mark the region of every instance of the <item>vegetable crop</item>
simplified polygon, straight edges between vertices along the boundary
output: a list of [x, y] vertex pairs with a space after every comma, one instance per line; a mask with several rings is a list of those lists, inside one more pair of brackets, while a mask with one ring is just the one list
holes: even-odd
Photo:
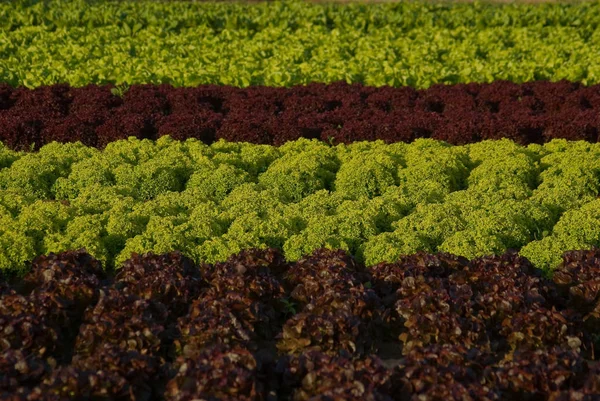
[[181, 251], [196, 262], [218, 262], [248, 247], [279, 248], [292, 261], [321, 247], [346, 250], [366, 264], [390, 261], [417, 251], [443, 251], [471, 258], [515, 249], [547, 272], [557, 266], [564, 251], [600, 246], [600, 222], [598, 144], [560, 140], [523, 147], [506, 139], [456, 146], [430, 139], [419, 139], [411, 143], [357, 142], [332, 146], [317, 140], [299, 139], [279, 147], [220, 141], [207, 145], [195, 139], [177, 141], [165, 136], [156, 141], [131, 139], [112, 142], [101, 151], [78, 143], [45, 145], [37, 152], [19, 152], [1, 148], [0, 157], [4, 166], [0, 171], [0, 269], [13, 272], [27, 272], [26, 262], [41, 254], [84, 248], [108, 268], [118, 267], [134, 253]]
[[49, 142], [81, 142], [86, 145], [102, 148], [113, 141], [130, 137], [153, 139], [167, 135], [175, 139], [196, 138], [208, 144], [220, 139], [229, 141], [279, 145], [299, 138], [318, 139], [334, 144], [377, 139], [387, 142], [408, 142], [421, 137], [438, 139], [453, 144], [464, 144], [489, 139], [508, 138], [521, 144], [542, 143], [557, 138], [598, 142], [600, 98], [600, 84], [588, 87], [565, 81], [555, 83], [539, 81], [524, 84], [496, 81], [490, 84], [435, 85], [425, 90], [386, 87], [378, 88], [340, 82], [331, 85], [317, 84], [287, 88], [252, 87], [248, 88], [207, 85], [191, 88], [174, 88], [168, 85], [133, 85], [122, 94], [114, 94], [116, 87], [91, 85], [80, 88], [56, 85], [31, 90], [0, 85], [0, 140], [11, 149], [38, 149]]
[[152, 4], [131, 2], [43, 1], [24, 0], [0, 4], [0, 81], [30, 87], [59, 83], [81, 86], [91, 83], [103, 84], [170, 83], [180, 87], [204, 84], [285, 86], [315, 82], [328, 83], [341, 80], [372, 85], [428, 87], [435, 83], [486, 82], [503, 79], [516, 82], [565, 79], [590, 84], [600, 83], [600, 62], [598, 58], [598, 15], [600, 7], [597, 2], [573, 5], [427, 5], [421, 4], [349, 5], [312, 5], [298, 2], [257, 5], [241, 5], [156, 2]]
[[[5, 335], [0, 342], [0, 400], [64, 400], [76, 398], [108, 398], [116, 400], [191, 400], [196, 399], [247, 400], [313, 400], [317, 399], [374, 400], [437, 399], [458, 396], [486, 400], [530, 400], [594, 399], [598, 386], [597, 339], [599, 298], [600, 249], [567, 252], [551, 280], [527, 260], [513, 252], [470, 260], [446, 253], [418, 253], [367, 268], [343, 250], [319, 249], [295, 262], [287, 261], [277, 249], [246, 249], [221, 263], [197, 265], [178, 252], [136, 255], [114, 274], [99, 269], [100, 263], [82, 250], [37, 257], [25, 279], [0, 280], [4, 289], [0, 296], [0, 327]], [[73, 297], [82, 297], [80, 303], [72, 303]]]
[[117, 401], [598, 401], [600, 392], [600, 57], [600, 1], [575, 4], [473, 4], [461, 3], [312, 4], [295, 0], [254, 4], [173, 1], [17, 0], [0, 2], [0, 401], [112, 400]]

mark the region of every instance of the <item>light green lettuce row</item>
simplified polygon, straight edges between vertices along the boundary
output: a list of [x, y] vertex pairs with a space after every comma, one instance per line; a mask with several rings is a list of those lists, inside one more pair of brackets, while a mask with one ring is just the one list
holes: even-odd
[[550, 271], [559, 263], [562, 252], [600, 245], [600, 144], [555, 140], [547, 144], [522, 147], [508, 140], [454, 146], [426, 138], [410, 143], [361, 142], [332, 146], [316, 140], [302, 139], [279, 147], [219, 141], [210, 146], [193, 139], [182, 142], [163, 137], [157, 141], [130, 139], [111, 143], [103, 150], [76, 144], [50, 144], [33, 153], [13, 151], [0, 146], [0, 270], [20, 271], [37, 255], [83, 247], [109, 267], [117, 267], [133, 253], [181, 251], [198, 262], [217, 262], [247, 247], [277, 247], [292, 261], [320, 247], [345, 249], [369, 265], [397, 259], [402, 254], [443, 251], [471, 258], [516, 249], [539, 267]]
[[502, 79], [518, 82], [545, 79], [554, 81], [564, 79], [590, 84], [600, 83], [600, 32], [597, 28], [600, 21], [600, 2], [575, 5], [442, 5], [411, 3], [372, 5], [316, 5], [294, 2], [253, 5], [164, 2], [27, 1], [0, 3], [0, 82], [31, 87], [59, 83], [81, 86], [90, 83], [170, 83], [177, 86], [193, 86], [210, 83], [241, 86], [258, 85], [281, 86], [319, 82], [347, 81], [374, 85], [429, 87], [436, 83], [487, 82]]
[[600, 10], [597, 2], [528, 4], [452, 3], [414, 2], [399, 2], [376, 4], [354, 3], [341, 5], [325, 3], [310, 3], [299, 1], [249, 3], [195, 2], [186, 1], [76, 0], [13, 0], [0, 3], [0, 27], [10, 31], [23, 26], [43, 26], [48, 28], [97, 27], [116, 25], [137, 33], [136, 25], [164, 27], [174, 32], [185, 27], [205, 26], [214, 31], [246, 29], [256, 31], [277, 27], [293, 31], [309, 26], [324, 27], [330, 30], [352, 29], [368, 31], [388, 26], [405, 31], [420, 27], [456, 28], [460, 26], [479, 27], [515, 27], [545, 25], [550, 26], [574, 26], [593, 31], [598, 26]]

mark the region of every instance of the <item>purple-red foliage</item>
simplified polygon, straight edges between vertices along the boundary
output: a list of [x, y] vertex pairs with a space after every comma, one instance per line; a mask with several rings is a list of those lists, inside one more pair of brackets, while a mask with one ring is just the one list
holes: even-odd
[[32, 387], [38, 384], [44, 376], [48, 374], [51, 370], [51, 366], [47, 362], [33, 354], [25, 353], [21, 350], [10, 349], [0, 353], [0, 393], [4, 391], [9, 392], [15, 391], [20, 387]]
[[[28, 150], [33, 143], [37, 146], [42, 145], [42, 138], [41, 134], [44, 123], [42, 118], [34, 113], [26, 111], [19, 111], [15, 109], [10, 109], [5, 111], [0, 112], [0, 139], [5, 146], [15, 150]], [[77, 137], [69, 141], [75, 141], [79, 140]]]
[[5, 295], [3, 294], [8, 294], [14, 291], [8, 281], [8, 279], [0, 270], [0, 296]]
[[189, 313], [177, 320], [178, 337], [175, 341], [175, 347], [178, 354], [191, 357], [207, 347], [215, 344], [238, 345], [253, 349], [257, 349], [257, 341], [267, 341], [272, 339], [276, 333], [278, 328], [277, 316], [273, 308], [235, 292], [217, 294], [212, 293], [192, 302]]
[[92, 355], [100, 350], [106, 343], [119, 346], [121, 350], [126, 351], [131, 350], [150, 355], [160, 355], [161, 346], [165, 338], [165, 326], [168, 316], [168, 309], [162, 304], [155, 301], [142, 299], [134, 295], [126, 294], [118, 290], [110, 288], [105, 290], [101, 290], [98, 302], [95, 306], [90, 306], [86, 311], [75, 342], [75, 353], [83, 357]]
[[0, 281], [0, 296], [11, 293], [11, 291], [13, 291], [7, 283], [5, 282]]
[[220, 139], [277, 145], [303, 137], [335, 143], [380, 139], [386, 142], [409, 141], [424, 137], [443, 140], [453, 144], [465, 144], [487, 139], [510, 138], [522, 144], [547, 142], [554, 138], [597, 142], [600, 125], [600, 85], [587, 87], [566, 81], [556, 82], [541, 81], [518, 84], [505, 81], [497, 81], [487, 84], [435, 85], [427, 89], [381, 87], [377, 88], [339, 82], [328, 85], [316, 83], [288, 88], [253, 87], [241, 88], [225, 86], [205, 85], [194, 88], [175, 88], [169, 85], [133, 85], [120, 97], [112, 93], [113, 85], [71, 88], [63, 84], [33, 89], [0, 86], [0, 140], [12, 148], [28, 149], [33, 142], [38, 147], [53, 140], [64, 142], [80, 141], [91, 146], [103, 147], [110, 142], [130, 136], [153, 139], [165, 135], [180, 139], [197, 138], [207, 143]]
[[33, 262], [30, 270], [23, 280], [23, 291], [28, 292], [34, 289], [51, 292], [65, 299], [75, 302], [80, 305], [86, 306], [95, 301], [97, 297], [97, 292], [106, 276], [102, 268], [101, 263], [82, 250], [63, 252], [59, 254], [52, 253], [37, 257]]
[[567, 300], [569, 305], [584, 313], [589, 313], [597, 306], [600, 290], [600, 249], [594, 248], [595, 249], [584, 251], [571, 251], [564, 254], [562, 263], [553, 275], [553, 280], [556, 284], [562, 296]]
[[128, 113], [122, 110], [118, 110], [109, 118], [105, 120], [103, 124], [96, 129], [97, 137], [97, 146], [104, 148], [107, 144], [120, 139], [126, 139], [129, 137], [134, 137], [140, 139], [154, 139], [156, 129], [153, 124], [151, 117], [136, 113]]
[[277, 277], [285, 270], [286, 264], [280, 252], [273, 249], [262, 250], [256, 249], [249, 249], [231, 257], [227, 261], [201, 267], [203, 275], [210, 285], [210, 293], [217, 295], [235, 292], [251, 299], [273, 305], [284, 295], [284, 289]]
[[461, 343], [442, 345], [438, 344], [414, 348], [403, 357], [395, 368], [391, 379], [395, 393], [399, 399], [416, 400], [420, 399], [451, 400], [467, 399], [488, 400], [499, 400], [499, 394], [480, 380], [486, 367], [494, 364], [496, 360], [492, 354], [479, 349], [466, 347]]
[[118, 401], [135, 401], [141, 398], [136, 398], [135, 391], [127, 380], [118, 374], [110, 371], [98, 370], [84, 370], [76, 368], [72, 366], [61, 366], [52, 371], [51, 376], [45, 379], [40, 386], [33, 389], [24, 400], [85, 400], [106, 399]]
[[315, 250], [312, 254], [300, 259], [288, 269], [284, 276], [286, 286], [289, 290], [292, 298], [303, 305], [314, 300], [329, 290], [344, 293], [352, 288], [361, 286], [369, 281], [370, 277], [365, 268], [355, 261], [353, 257], [343, 250], [331, 250], [322, 248]]
[[170, 113], [170, 106], [163, 89], [159, 86], [148, 84], [132, 85], [123, 96], [123, 102], [120, 111], [129, 114], [138, 114], [150, 117], [154, 121], [158, 120], [163, 116]]
[[[161, 399], [268, 400], [276, 398], [295, 400], [540, 400], [567, 401], [596, 400], [600, 390], [600, 365], [594, 362], [600, 319], [599, 293], [600, 250], [568, 252], [551, 281], [515, 252], [469, 260], [444, 253], [429, 255], [422, 252], [366, 269], [344, 251], [320, 249], [292, 264], [285, 261], [279, 250], [248, 249], [218, 264], [197, 266], [179, 253], [135, 255], [114, 277], [106, 277], [99, 263], [81, 250], [38, 257], [23, 282], [9, 284], [0, 276], [0, 288], [0, 400], [26, 400], [109, 399], [124, 400]], [[535, 88], [507, 88], [526, 98]], [[367, 90], [345, 101], [354, 102], [374, 95]], [[331, 88], [331, 102], [343, 102], [335, 92]], [[472, 84], [461, 87], [467, 95], [474, 90]], [[528, 107], [533, 114], [538, 106], [533, 102]], [[391, 350], [398, 359], [392, 360], [387, 353]], [[380, 351], [383, 361], [372, 356]], [[216, 107], [208, 100], [205, 109]]]
[[478, 316], [486, 320], [486, 325], [494, 332], [498, 332], [504, 321], [507, 317], [511, 317], [516, 313], [529, 311], [532, 307], [545, 306], [549, 307], [557, 303], [558, 296], [555, 285], [549, 280], [543, 277], [541, 271], [533, 267], [530, 262], [513, 252], [498, 256], [477, 258], [461, 271], [454, 272], [449, 278], [451, 282], [458, 284], [468, 284], [473, 291], [472, 306], [474, 310], [478, 311]]
[[[327, 294], [306, 305], [300, 312], [295, 314], [287, 320], [283, 326], [282, 332], [278, 337], [277, 347], [281, 352], [293, 354], [309, 350], [315, 350], [327, 353], [336, 354], [342, 352], [352, 355], [361, 355], [371, 351], [376, 341], [375, 334], [376, 330], [375, 321], [380, 312], [378, 300], [371, 297], [375, 293], [360, 295], [356, 293], [348, 292], [349, 296], [345, 298], [343, 294]], [[356, 299], [349, 299], [357, 295]]]
[[200, 140], [205, 143], [210, 144], [215, 141], [217, 131], [221, 125], [222, 119], [221, 115], [210, 110], [201, 109], [191, 112], [184, 111], [171, 114], [162, 119], [157, 131], [157, 138], [168, 135], [174, 139], [179, 140], [185, 140], [190, 138], [194, 138]]
[[180, 316], [187, 312], [190, 302], [200, 294], [201, 288], [206, 285], [198, 269], [192, 260], [184, 256], [179, 252], [157, 255], [152, 253], [141, 255], [135, 254], [123, 264], [114, 278], [116, 287], [126, 294], [132, 294], [147, 300], [154, 300], [163, 303], [175, 317]]
[[48, 293], [35, 293], [26, 297], [13, 292], [0, 296], [0, 344], [0, 351], [19, 350], [42, 357], [52, 356], [54, 352], [61, 350], [61, 331], [67, 332], [74, 329], [71, 325], [72, 321], [67, 317], [68, 306], [66, 302]]
[[503, 398], [518, 401], [536, 399], [543, 399], [553, 392], [581, 388], [588, 374], [588, 365], [576, 352], [556, 347], [549, 347], [543, 350], [524, 350], [514, 352], [511, 357], [501, 361], [493, 367], [488, 366], [483, 374], [487, 382], [503, 394]]
[[410, 277], [406, 278], [398, 292], [398, 300], [395, 307], [398, 315], [402, 318], [403, 326], [406, 330], [398, 337], [404, 344], [404, 353], [416, 347], [431, 344], [450, 344], [459, 343], [469, 346], [486, 346], [489, 342], [484, 320], [473, 310], [471, 301], [473, 293], [469, 285], [449, 285], [442, 280], [437, 279], [425, 280], [422, 276], [417, 278]]
[[381, 400], [392, 400], [391, 395], [392, 384], [390, 380], [392, 372], [383, 366], [379, 358], [370, 356], [365, 358], [355, 359], [342, 356], [333, 356], [317, 351], [309, 351], [296, 356], [286, 356], [280, 359], [275, 370], [280, 378], [281, 387], [280, 394], [294, 401], [321, 400]]
[[499, 333], [506, 338], [511, 349], [537, 349], [555, 346], [561, 346], [566, 349], [573, 349], [579, 352], [582, 342], [576, 335], [576, 327], [573, 327], [564, 315], [554, 309], [549, 309], [540, 307], [529, 309], [531, 310], [515, 313], [513, 316], [505, 318]]
[[145, 354], [135, 351], [128, 351], [112, 344], [104, 343], [97, 352], [88, 357], [83, 357], [76, 355], [71, 362], [71, 366], [82, 371], [97, 372], [101, 371], [126, 379], [130, 387], [131, 394], [136, 396], [133, 400], [143, 399], [152, 393], [155, 381], [163, 376], [160, 360], [154, 356]]
[[266, 399], [265, 386], [261, 379], [260, 370], [261, 366], [249, 351], [240, 347], [231, 347], [219, 345], [206, 349], [194, 358], [179, 357], [176, 363], [179, 367], [175, 377], [168, 382], [165, 397], [165, 401], [219, 400], [226, 401], [260, 401]]
[[451, 344], [458, 342], [469, 346], [486, 347], [501, 353], [519, 347], [535, 348], [544, 345], [562, 345], [569, 348], [589, 350], [589, 339], [582, 336], [581, 317], [571, 310], [563, 310], [555, 284], [547, 279], [524, 258], [512, 251], [501, 255], [478, 258], [471, 261], [445, 254], [429, 255], [422, 253], [402, 258], [398, 263], [382, 263], [371, 268], [374, 285], [382, 299], [386, 309], [382, 316], [387, 332], [404, 343], [404, 353], [415, 347], [430, 344]]
[[72, 100], [73, 95], [69, 86], [65, 84], [58, 84], [50, 86], [44, 86], [29, 90], [21, 90], [17, 93], [21, 96], [18, 96], [11, 110], [26, 111], [31, 111], [35, 113], [45, 120], [51, 120], [65, 117], [69, 111], [69, 106]]
[[4, 83], [0, 83], [0, 110], [5, 110], [13, 106], [14, 105], [13, 92], [14, 89], [9, 85]]
[[429, 254], [421, 251], [414, 254], [403, 256], [396, 262], [392, 263], [381, 263], [369, 268], [370, 273], [373, 278], [373, 288], [384, 298], [396, 292], [400, 287], [405, 278], [422, 276], [427, 277], [446, 278], [456, 271], [462, 270], [468, 265], [469, 260], [463, 257], [453, 255], [446, 253]]

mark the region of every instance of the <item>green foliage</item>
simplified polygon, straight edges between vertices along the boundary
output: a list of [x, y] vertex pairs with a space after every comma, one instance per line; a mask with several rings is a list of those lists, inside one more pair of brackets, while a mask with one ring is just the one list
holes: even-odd
[[[257, 179], [258, 175], [264, 173], [271, 163], [279, 157], [280, 153], [279, 149], [273, 146], [265, 145], [258, 145], [247, 143], [228, 143], [222, 140], [220, 140], [209, 148], [215, 152], [211, 160], [216, 163], [228, 163], [242, 170], [249, 175], [249, 178], [254, 181]], [[234, 148], [231, 147], [232, 144], [239, 145]]]
[[11, 212], [6, 207], [0, 206], [0, 271], [5, 271], [11, 273], [21, 274], [26, 273], [25, 267], [27, 261], [31, 260], [39, 254], [39, 250], [35, 246], [35, 239], [20, 230], [17, 223], [14, 219]]
[[365, 152], [344, 163], [336, 175], [336, 179], [334, 185], [336, 191], [341, 193], [350, 199], [358, 199], [364, 197], [371, 198], [382, 195], [387, 189], [397, 184], [396, 182], [395, 173], [397, 166], [393, 158], [384, 154], [375, 154]]
[[446, 239], [438, 248], [441, 251], [469, 258], [474, 258], [489, 255], [502, 254], [507, 248], [498, 236], [475, 229], [467, 229], [455, 233]]
[[87, 188], [96, 185], [103, 187], [108, 187], [115, 184], [115, 178], [106, 160], [100, 157], [92, 157], [92, 158], [76, 163], [72, 168], [68, 177], [58, 177], [54, 183], [51, 189], [56, 199], [70, 200], [75, 199]]
[[110, 238], [106, 233], [104, 228], [106, 219], [103, 215], [88, 215], [78, 216], [69, 221], [63, 232], [58, 232], [46, 235], [43, 240], [43, 253], [46, 254], [52, 252], [57, 253], [69, 250], [84, 248], [94, 257], [106, 265], [112, 264], [111, 256], [108, 249]]
[[486, 82], [503, 79], [519, 82], [543, 79], [580, 81], [589, 84], [600, 82], [600, 60], [595, 56], [600, 49], [597, 30], [600, 11], [598, 1], [579, 4], [509, 4], [503, 5], [403, 2], [387, 4], [353, 4], [343, 5], [313, 4], [295, 1], [256, 5], [203, 2], [163, 2], [55, 0], [46, 1], [20, 0], [0, 3], [0, 81], [30, 87], [62, 82], [80, 86], [90, 83], [116, 83], [115, 93], [121, 97], [133, 83], [171, 83], [182, 87], [207, 83], [242, 86], [257, 85], [279, 86], [341, 80], [376, 85], [428, 87], [435, 83]]
[[250, 175], [240, 168], [229, 164], [222, 164], [217, 167], [209, 168], [203, 168], [195, 171], [191, 176], [187, 183], [187, 189], [192, 188], [197, 189], [197, 194], [207, 199], [219, 202], [223, 200], [233, 189], [243, 184], [251, 181]]
[[115, 266], [118, 267], [125, 261], [130, 258], [132, 253], [144, 253], [148, 252], [161, 253], [165, 253], [175, 249], [185, 253], [189, 253], [189, 242], [186, 237], [187, 226], [186, 219], [180, 217], [170, 216], [150, 216], [146, 229], [143, 233], [127, 240], [124, 248], [118, 255], [115, 260]]
[[331, 249], [344, 249], [355, 255], [361, 244], [369, 238], [380, 233], [376, 223], [382, 219], [383, 211], [369, 206], [369, 201], [364, 199], [359, 201], [338, 201], [336, 208], [328, 213], [317, 213], [310, 215], [305, 215], [305, 228], [300, 232], [289, 237], [283, 246], [286, 257], [290, 260], [297, 260], [319, 248], [324, 247]]
[[452, 147], [445, 143], [429, 139], [417, 139], [405, 152], [406, 168], [401, 167], [397, 170], [399, 185], [406, 188], [410, 196], [415, 198], [417, 202], [427, 203], [432, 202], [440, 202], [451, 192], [464, 188], [469, 174], [469, 161], [466, 149], [459, 147]]
[[13, 150], [0, 143], [0, 168], [5, 168], [11, 166], [12, 163], [17, 160], [22, 156], [22, 153]]
[[536, 180], [539, 174], [537, 164], [525, 154], [521, 153], [514, 156], [510, 155], [489, 157], [478, 166], [472, 170], [468, 178], [468, 185], [470, 189], [483, 192], [488, 192], [500, 190], [506, 190], [510, 188], [513, 192], [526, 194], [531, 197], [531, 189], [535, 188], [537, 184]]
[[35, 244], [33, 239], [20, 232], [11, 230], [3, 230], [0, 234], [0, 270], [10, 273], [14, 273], [22, 275], [27, 273], [26, 267], [26, 263], [32, 260], [40, 254], [35, 248]]
[[43, 242], [47, 236], [62, 233], [66, 228], [68, 223], [75, 215], [74, 210], [63, 202], [50, 200], [37, 200], [37, 201], [23, 208], [17, 218], [16, 222], [18, 230], [22, 232], [35, 241], [36, 249], [40, 254], [44, 253]]
[[10, 190], [22, 195], [34, 197], [38, 199], [46, 199], [51, 197], [53, 184], [58, 178], [69, 173], [71, 165], [89, 157], [95, 153], [96, 149], [86, 147], [78, 143], [63, 144], [51, 143], [41, 148], [39, 152], [34, 154], [27, 154], [16, 160], [7, 168], [0, 170], [0, 188]]
[[548, 144], [522, 147], [504, 139], [457, 147], [428, 139], [407, 143], [387, 145], [379, 141], [330, 146], [322, 142], [303, 139], [277, 147], [220, 141], [208, 146], [196, 140], [181, 142], [164, 137], [157, 141], [130, 139], [111, 143], [102, 151], [78, 144], [62, 145], [53, 143], [36, 152], [16, 154], [0, 171], [0, 269], [23, 273], [25, 262], [40, 254], [84, 247], [109, 268], [117, 268], [135, 252], [165, 252], [176, 249], [200, 262], [217, 262], [247, 247], [280, 247], [289, 260], [295, 260], [320, 247], [345, 249], [369, 265], [419, 251], [445, 251], [470, 258], [515, 249], [546, 270], [554, 269], [563, 251], [600, 245], [600, 154], [600, 146], [581, 142], [554, 141]]
[[[339, 166], [334, 150], [323, 146], [306, 144], [307, 150], [301, 151], [290, 148], [282, 147], [283, 156], [273, 162], [265, 172], [259, 176], [259, 183], [264, 188], [274, 189], [283, 201], [296, 202], [320, 189], [330, 189], [336, 176], [336, 172]], [[303, 140], [298, 142], [302, 144]]]
[[444, 239], [456, 232], [466, 228], [466, 222], [462, 215], [461, 210], [447, 203], [432, 203], [430, 204], [419, 204], [412, 213], [396, 222], [392, 224], [396, 232], [400, 234], [409, 233], [418, 233], [420, 237], [426, 239], [433, 250], [442, 243]]
[[431, 248], [427, 239], [417, 233], [411, 232], [403, 233], [395, 232], [386, 232], [371, 238], [361, 246], [357, 257], [369, 266], [383, 262], [396, 262], [400, 256], [412, 254], [421, 251], [430, 252], [434, 250]]
[[562, 253], [571, 250], [584, 249], [588, 249], [594, 246], [600, 246], [600, 200], [595, 200], [584, 204], [581, 208], [566, 211], [554, 226], [551, 235], [545, 237], [540, 240], [529, 243], [521, 249], [521, 254], [530, 259], [540, 267], [549, 270], [556, 268], [560, 262]]
[[541, 163], [546, 167], [540, 174], [541, 183], [533, 193], [532, 198], [549, 207], [558, 218], [565, 210], [576, 208], [596, 198], [600, 189], [600, 153], [597, 147], [586, 150], [581, 150], [574, 147], [548, 155], [541, 159]]
[[572, 250], [576, 250], [589, 249], [591, 245], [578, 242], [571, 238], [561, 238], [553, 236], [549, 236], [538, 241], [534, 241], [529, 243], [522, 248], [519, 253], [522, 256], [530, 260], [535, 266], [545, 270], [546, 271], [551, 271], [557, 267], [561, 262], [563, 253]]

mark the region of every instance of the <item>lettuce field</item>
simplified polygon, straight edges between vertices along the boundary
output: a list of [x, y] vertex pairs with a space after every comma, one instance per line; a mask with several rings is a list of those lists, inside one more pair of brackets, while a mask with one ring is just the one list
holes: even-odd
[[522, 4], [410, 2], [333, 4], [285, 1], [251, 3], [133, 0], [19, 0], [0, 3], [0, 401], [600, 401], [600, 2]]

